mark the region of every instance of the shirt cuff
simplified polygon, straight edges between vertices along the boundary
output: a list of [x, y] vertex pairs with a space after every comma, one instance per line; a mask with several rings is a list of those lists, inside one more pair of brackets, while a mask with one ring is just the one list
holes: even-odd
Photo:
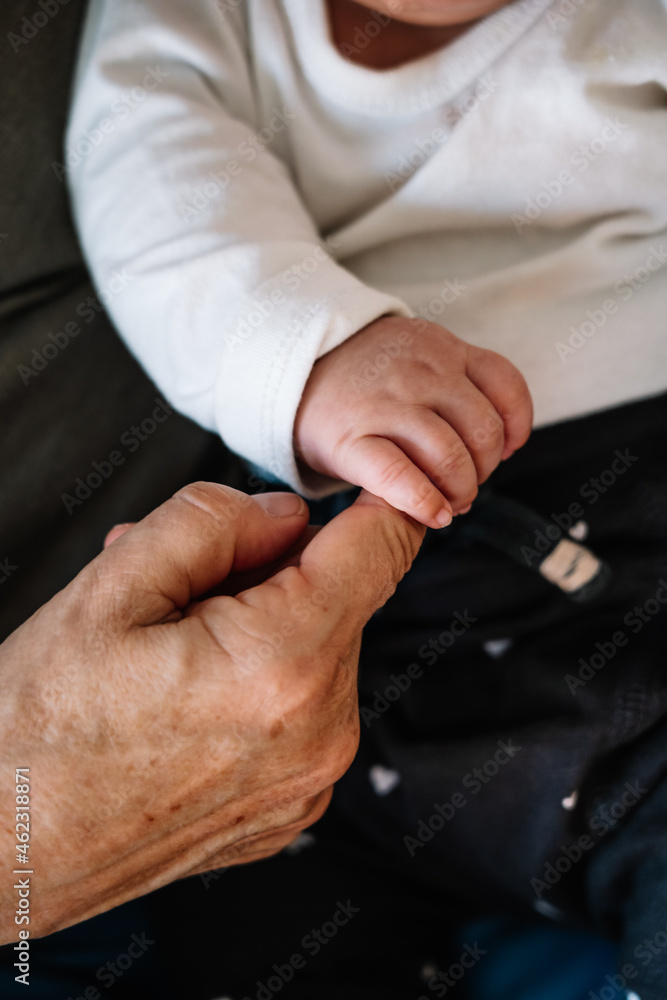
[[[224, 336], [225, 346], [215, 394], [215, 416], [217, 428], [227, 446], [308, 498], [317, 499], [348, 487], [347, 483], [305, 470], [297, 464], [293, 444], [294, 423], [301, 396], [315, 361], [370, 323], [384, 315], [413, 316], [412, 311], [399, 299], [368, 287], [329, 258], [324, 258], [303, 281], [303, 289], [290, 288], [290, 295], [285, 292], [284, 275], [265, 283], [249, 304], [244, 317]], [[298, 276], [291, 274], [292, 283]]]

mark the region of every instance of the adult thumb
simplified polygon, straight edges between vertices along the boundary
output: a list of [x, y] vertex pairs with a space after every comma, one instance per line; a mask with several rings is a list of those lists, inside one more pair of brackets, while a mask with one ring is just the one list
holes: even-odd
[[329, 596], [330, 604], [339, 605], [341, 625], [349, 635], [353, 635], [364, 626], [373, 613], [387, 601], [414, 560], [426, 531], [425, 527], [370, 493], [362, 491], [356, 502], [327, 524], [301, 553], [300, 568], [313, 589], [322, 588]]
[[124, 532], [90, 564], [89, 570], [96, 575], [96, 582], [103, 592], [112, 591], [114, 596], [110, 618], [125, 628], [129, 625], [148, 625], [163, 621], [224, 580], [229, 573], [258, 568], [283, 554], [298, 540], [308, 523], [308, 507], [302, 499], [292, 493], [264, 493], [252, 497], [220, 484], [200, 482], [185, 487], [145, 518]]

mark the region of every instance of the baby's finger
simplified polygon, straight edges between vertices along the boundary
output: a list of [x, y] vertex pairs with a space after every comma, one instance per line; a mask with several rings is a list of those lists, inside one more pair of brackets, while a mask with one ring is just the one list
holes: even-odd
[[452, 507], [431, 481], [395, 443], [382, 437], [366, 436], [354, 440], [346, 450], [338, 473], [348, 481], [358, 484], [376, 496], [380, 497], [397, 509], [406, 513], [421, 523], [433, 528], [445, 527], [452, 519]]
[[107, 534], [104, 539], [103, 548], [105, 549], [134, 525], [135, 521], [130, 523], [124, 523], [115, 525]]
[[504, 357], [494, 352], [482, 349], [472, 349], [466, 372], [470, 380], [491, 403], [503, 420], [505, 441], [502, 458], [507, 458], [527, 441], [531, 431], [533, 418], [533, 408], [532, 399], [526, 381], [516, 367]]
[[461, 374], [451, 378], [447, 383], [442, 386], [435, 408], [438, 415], [446, 425], [450, 425], [463, 442], [470, 455], [476, 471], [476, 484], [484, 482], [499, 464], [503, 453], [505, 438], [505, 432], [502, 418], [491, 402], [470, 380], [466, 375]]
[[[424, 407], [415, 407], [399, 421], [400, 432], [392, 431], [391, 439], [419, 469], [423, 471], [449, 503], [454, 513], [460, 513], [473, 501], [477, 493], [478, 473], [470, 451], [459, 432], [432, 410]], [[486, 400], [485, 405], [494, 413], [493, 409]], [[496, 422], [501, 423], [497, 413]], [[476, 395], [481, 395], [473, 389]]]

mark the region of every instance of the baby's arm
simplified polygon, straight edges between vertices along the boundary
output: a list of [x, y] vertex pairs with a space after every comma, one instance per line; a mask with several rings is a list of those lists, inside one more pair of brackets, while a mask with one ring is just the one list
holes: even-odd
[[[230, 448], [305, 493], [293, 451], [294, 416], [315, 360], [385, 313], [410, 315], [402, 301], [369, 287], [336, 262], [327, 251], [286, 167], [290, 147], [309, 141], [297, 108], [287, 105], [277, 92], [274, 106], [259, 95], [251, 64], [248, 18], [254, 5], [222, 5], [202, 0], [94, 0], [89, 9], [67, 138], [69, 180], [80, 235], [97, 285], [119, 332], [172, 405], [209, 429], [217, 430]], [[324, 495], [340, 485], [313, 475], [310, 493]], [[251, 141], [257, 131], [270, 142]]]
[[296, 447], [303, 461], [315, 471], [360, 485], [430, 527], [442, 527], [470, 504], [481, 484], [500, 462], [527, 441], [532, 421], [532, 403], [524, 378], [510, 362], [496, 353], [471, 346], [438, 325], [419, 319], [382, 317], [317, 361], [304, 391], [295, 426]]
[[[99, 0], [90, 5], [68, 135], [68, 175], [81, 236], [97, 285], [121, 335], [173, 405], [206, 427], [217, 430], [230, 448], [303, 492], [324, 496], [342, 480], [362, 485], [434, 527], [445, 498], [459, 511], [500, 458], [504, 433], [513, 448], [527, 436], [528, 406], [518, 374], [506, 361], [463, 344], [441, 328], [420, 320], [406, 321], [411, 343], [395, 331], [397, 321], [411, 312], [400, 300], [367, 286], [329, 256], [285, 166], [275, 153], [308, 140], [288, 107], [260, 108], [249, 62], [248, 30], [241, 7], [220, 13], [214, 3], [184, 4], [178, 0]], [[365, 390], [357, 391], [364, 358], [374, 359], [386, 336], [399, 338], [400, 356]], [[249, 142], [254, 128], [276, 132], [268, 149]], [[301, 477], [294, 451], [295, 443], [303, 465], [325, 475]], [[303, 393], [299, 423], [294, 422]]]

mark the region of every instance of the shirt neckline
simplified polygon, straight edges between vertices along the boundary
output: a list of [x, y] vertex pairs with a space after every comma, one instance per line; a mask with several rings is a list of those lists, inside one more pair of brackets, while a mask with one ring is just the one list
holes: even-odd
[[[326, 0], [282, 0], [289, 20], [302, 71], [313, 88], [333, 103], [352, 111], [391, 115], [410, 114], [434, 109], [448, 102], [469, 85], [516, 41], [556, 0], [518, 0], [488, 16], [444, 48], [395, 68], [377, 70], [358, 65], [344, 58], [335, 46], [331, 37]], [[374, 20], [369, 9], [369, 21]]]

